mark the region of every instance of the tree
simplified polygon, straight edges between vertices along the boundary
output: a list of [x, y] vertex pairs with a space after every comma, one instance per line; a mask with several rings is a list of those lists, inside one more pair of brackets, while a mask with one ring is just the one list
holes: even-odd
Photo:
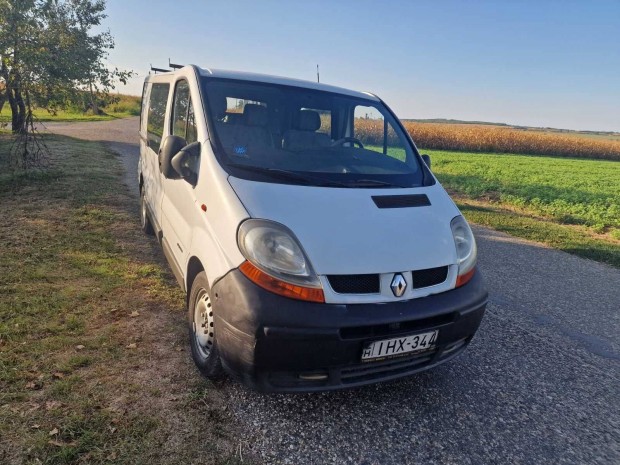
[[[105, 0], [0, 0], [0, 105], [7, 101], [12, 113], [12, 132], [20, 134], [27, 133], [33, 105], [53, 111], [77, 104], [83, 107], [90, 107], [94, 112], [99, 113], [98, 100], [107, 95], [113, 89], [116, 82], [126, 83], [132, 72], [107, 69], [104, 61], [115, 44], [109, 31], [94, 34], [92, 30], [101, 24], [105, 16]], [[84, 105], [85, 95], [89, 104]]]

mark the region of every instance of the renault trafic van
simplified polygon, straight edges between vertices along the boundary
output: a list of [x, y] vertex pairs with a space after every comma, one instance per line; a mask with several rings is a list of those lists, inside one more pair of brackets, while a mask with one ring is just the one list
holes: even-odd
[[187, 67], [147, 77], [144, 87], [140, 129], [139, 179], [142, 229], [158, 238], [172, 270], [187, 297], [188, 323], [192, 357], [205, 377], [215, 377], [225, 371], [254, 388], [265, 391], [314, 391], [353, 387], [407, 376], [449, 361], [467, 347], [481, 322], [488, 296], [476, 266], [477, 246], [469, 225], [430, 170], [430, 158], [421, 155], [393, 111], [376, 95], [315, 83], [281, 77]]

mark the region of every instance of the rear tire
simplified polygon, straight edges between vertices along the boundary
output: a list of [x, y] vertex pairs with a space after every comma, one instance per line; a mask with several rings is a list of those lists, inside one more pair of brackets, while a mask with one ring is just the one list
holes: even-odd
[[214, 310], [210, 296], [210, 289], [206, 275], [203, 270], [195, 278], [192, 284], [190, 295], [188, 302], [188, 328], [192, 357], [196, 365], [202, 374], [207, 378], [214, 379], [220, 377], [223, 372], [217, 342], [216, 328], [214, 322]]
[[148, 210], [146, 202], [144, 189], [141, 186], [140, 193], [140, 210], [141, 228], [144, 233], [148, 235], [154, 235], [154, 230], [150, 221], [148, 214]]

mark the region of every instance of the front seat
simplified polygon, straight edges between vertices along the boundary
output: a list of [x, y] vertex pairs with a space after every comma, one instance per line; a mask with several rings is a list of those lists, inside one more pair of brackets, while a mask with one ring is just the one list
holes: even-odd
[[316, 132], [321, 127], [321, 120], [318, 112], [311, 110], [300, 110], [297, 115], [293, 123], [294, 128], [286, 131], [283, 138], [283, 149], [293, 151], [298, 151], [322, 147], [326, 147], [330, 146], [332, 142], [330, 136], [324, 133]]
[[[255, 104], [246, 104], [243, 113], [228, 121], [232, 113], [216, 113], [220, 119], [216, 120], [215, 124], [221, 144], [229, 154], [233, 153], [237, 155], [250, 155], [257, 149], [273, 148], [273, 141], [270, 133], [267, 127], [268, 121], [268, 113], [266, 107]], [[224, 118], [228, 122], [221, 122]], [[214, 112], [220, 110], [219, 106]]]
[[243, 126], [237, 126], [237, 133], [243, 141], [249, 146], [265, 148], [268, 147], [270, 148], [274, 146], [271, 134], [268, 128], [269, 117], [267, 109], [265, 106], [257, 104], [246, 104], [244, 107], [242, 120]]

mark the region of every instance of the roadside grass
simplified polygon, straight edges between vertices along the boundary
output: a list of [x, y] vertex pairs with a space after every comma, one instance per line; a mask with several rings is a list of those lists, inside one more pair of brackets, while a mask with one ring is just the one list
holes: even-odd
[[597, 233], [606, 233], [620, 240], [620, 163], [611, 161], [557, 158], [503, 154], [482, 154], [436, 151], [427, 151], [432, 159], [432, 169], [445, 187], [469, 198], [487, 201], [518, 208], [531, 213], [544, 216], [562, 224], [574, 224], [587, 226]]
[[565, 251], [620, 267], [620, 163], [612, 161], [560, 158], [507, 154], [486, 154], [423, 150], [431, 156], [433, 171], [440, 181], [463, 207], [464, 212], [472, 222], [488, 226], [521, 237], [541, 242]]
[[[4, 215], [0, 227], [0, 464], [35, 463], [58, 464], [89, 463], [143, 464], [152, 463], [237, 463], [233, 452], [239, 445], [228, 424], [226, 410], [215, 386], [199, 377], [186, 352], [183, 295], [162, 265], [156, 242], [141, 235], [134, 200], [121, 183], [122, 168], [118, 160], [100, 144], [46, 135], [47, 143], [56, 155], [52, 169], [14, 176], [4, 174], [0, 179], [0, 201]], [[0, 133], [0, 160], [5, 159], [10, 137]]]
[[542, 218], [525, 214], [521, 212], [498, 207], [487, 202], [478, 202], [456, 197], [456, 203], [466, 218], [472, 223], [488, 227], [515, 236], [545, 244], [559, 250], [620, 268], [620, 241], [606, 240], [594, 235], [585, 228], [578, 226], [569, 226], [554, 223]]
[[[77, 122], [100, 121], [106, 121], [133, 116], [130, 112], [112, 112], [99, 115], [94, 115], [81, 112], [67, 111], [60, 110], [55, 114], [50, 113], [46, 110], [42, 109], [34, 109], [33, 114], [35, 121], [44, 122]], [[6, 124], [10, 125], [11, 121], [11, 117], [10, 112], [4, 111], [0, 115], [0, 124]]]
[[[104, 114], [99, 115], [89, 114], [75, 109], [59, 110], [54, 114], [44, 109], [39, 108], [33, 109], [33, 115], [36, 121], [43, 122], [76, 122], [99, 121], [106, 121], [140, 115], [140, 97], [120, 94], [116, 103], [112, 103], [103, 108]], [[11, 119], [11, 113], [6, 104], [0, 114], [0, 125], [5, 124], [10, 125]]]

